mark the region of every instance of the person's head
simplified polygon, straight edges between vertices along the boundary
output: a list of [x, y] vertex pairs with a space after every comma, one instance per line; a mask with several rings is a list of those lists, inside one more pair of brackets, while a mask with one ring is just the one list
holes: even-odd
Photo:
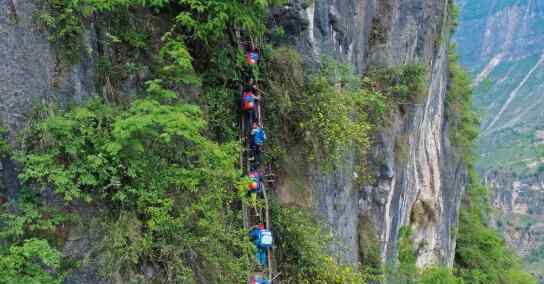
[[259, 229], [265, 229], [265, 227], [263, 223], [259, 223], [258, 226]]
[[257, 121], [253, 121], [252, 126], [252, 128], [258, 128], [258, 122]]

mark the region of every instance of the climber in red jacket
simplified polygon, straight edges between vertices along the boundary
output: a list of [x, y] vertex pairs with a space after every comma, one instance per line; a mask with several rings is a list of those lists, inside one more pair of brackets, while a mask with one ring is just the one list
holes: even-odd
[[242, 97], [242, 110], [245, 111], [245, 123], [246, 127], [250, 127], [251, 126], [251, 122], [257, 119], [256, 112], [257, 114], [257, 105], [261, 97], [257, 95], [253, 92], [252, 88], [248, 88], [243, 92]]

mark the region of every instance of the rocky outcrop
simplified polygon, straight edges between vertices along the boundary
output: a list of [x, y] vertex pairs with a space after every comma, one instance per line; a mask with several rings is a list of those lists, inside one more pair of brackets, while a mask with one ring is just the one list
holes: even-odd
[[544, 244], [544, 200], [544, 174], [525, 177], [518, 177], [508, 172], [490, 171], [485, 178], [485, 182], [492, 191], [492, 201], [493, 207], [499, 209], [497, 215], [494, 219], [497, 228], [503, 232], [507, 242], [523, 257], [527, 256], [533, 249], [538, 248]]
[[[284, 23], [284, 30], [300, 33], [290, 35], [291, 43], [299, 49], [309, 63], [317, 64], [321, 55], [329, 55], [340, 61], [353, 64], [360, 73], [372, 66], [390, 66], [413, 63], [422, 63], [428, 70], [427, 93], [419, 103], [392, 110], [385, 129], [379, 133], [371, 158], [376, 169], [377, 181], [371, 185], [363, 186], [354, 182], [356, 161], [364, 157], [350, 156], [329, 175], [317, 170], [308, 171], [309, 181], [306, 187], [312, 194], [314, 206], [320, 215], [327, 221], [341, 242], [337, 246], [344, 248], [340, 256], [344, 261], [355, 263], [361, 260], [361, 255], [369, 255], [363, 248], [378, 247], [382, 260], [391, 261], [396, 258], [399, 230], [404, 226], [411, 226], [415, 233], [414, 240], [418, 249], [418, 265], [443, 264], [452, 265], [456, 241], [453, 232], [457, 224], [460, 199], [465, 183], [465, 169], [449, 143], [444, 107], [448, 81], [447, 64], [447, 52], [449, 32], [447, 28], [448, 12], [448, 1], [411, 0], [407, 1], [317, 1], [293, 1], [281, 11], [275, 11], [276, 22]], [[278, 15], [296, 15], [296, 20], [285, 21]], [[371, 238], [377, 242], [376, 246], [363, 243]], [[294, 22], [299, 23], [298, 29], [290, 28]], [[376, 236], [369, 238], [368, 232], [375, 232]]]
[[13, 131], [21, 128], [24, 121], [24, 116], [31, 110], [32, 106], [56, 100], [66, 104], [72, 102], [80, 102], [86, 97], [92, 96], [95, 92], [95, 84], [94, 75], [95, 65], [92, 52], [96, 50], [93, 32], [87, 32], [84, 37], [85, 52], [77, 64], [69, 64], [56, 52], [49, 42], [44, 28], [37, 23], [36, 18], [39, 8], [34, 1], [8, 0], [0, 0], [0, 57], [2, 61], [0, 68], [0, 77], [3, 81], [0, 85], [0, 117], [7, 128]]
[[[0, 118], [4, 127], [9, 131], [11, 140], [13, 140], [17, 130], [20, 130], [29, 119], [32, 108], [44, 103], [55, 101], [65, 104], [81, 102], [84, 98], [95, 95], [95, 66], [93, 50], [96, 50], [94, 37], [92, 29], [84, 34], [83, 43], [87, 52], [81, 55], [81, 60], [75, 64], [66, 64], [51, 45], [43, 28], [35, 20], [40, 7], [33, 1], [9, 0], [0, 0], [0, 57], [2, 62], [0, 66]], [[7, 189], [8, 198], [14, 197], [19, 187], [15, 165], [10, 159], [3, 159], [1, 172]]]
[[492, 191], [492, 203], [494, 208], [498, 209], [493, 217], [493, 223], [498, 230], [502, 232], [508, 245], [516, 251], [520, 256], [524, 258], [530, 270], [534, 272], [540, 271], [539, 277], [544, 278], [544, 275], [538, 267], [542, 265], [543, 260], [536, 257], [530, 257], [531, 254], [535, 254], [538, 250], [544, 248], [544, 173], [527, 176], [518, 176], [506, 171], [498, 171], [494, 170], [488, 172], [485, 176], [484, 182]]

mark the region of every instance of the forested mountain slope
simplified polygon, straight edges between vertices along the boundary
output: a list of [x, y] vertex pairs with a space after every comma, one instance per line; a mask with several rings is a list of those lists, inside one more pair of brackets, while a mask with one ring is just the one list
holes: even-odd
[[482, 133], [479, 144], [482, 168], [507, 168], [519, 173], [536, 172], [540, 163], [537, 151], [542, 139], [542, 122], [544, 118], [541, 111], [543, 99], [542, 95], [544, 76], [542, 56], [544, 48], [543, 34], [544, 22], [544, 3], [537, 1], [460, 1], [462, 9], [460, 29], [456, 36], [462, 61], [475, 77], [475, 103], [482, 115]]
[[456, 35], [462, 62], [471, 72], [474, 77], [475, 105], [482, 117], [481, 134], [478, 144], [480, 158], [479, 169], [484, 176], [485, 183], [492, 189], [492, 203], [497, 209], [494, 214], [497, 227], [502, 231], [509, 245], [524, 257], [528, 269], [541, 275], [544, 270], [542, 254], [542, 243], [544, 239], [542, 228], [544, 221], [541, 210], [544, 193], [542, 185], [542, 151], [544, 118], [542, 110], [544, 105], [544, 68], [543, 64], [544, 40], [542, 31], [544, 27], [544, 4], [540, 1], [468, 1], [459, 1], [462, 9], [459, 31]]

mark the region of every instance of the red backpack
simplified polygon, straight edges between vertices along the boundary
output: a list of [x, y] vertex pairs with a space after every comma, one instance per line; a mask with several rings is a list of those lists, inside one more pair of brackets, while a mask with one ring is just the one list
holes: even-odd
[[246, 54], [246, 60], [249, 65], [254, 65], [258, 63], [259, 58], [259, 54], [255, 51], [251, 51]]
[[249, 110], [254, 108], [255, 106], [255, 98], [253, 94], [253, 93], [248, 91], [243, 93], [242, 102], [242, 109], [245, 110]]

